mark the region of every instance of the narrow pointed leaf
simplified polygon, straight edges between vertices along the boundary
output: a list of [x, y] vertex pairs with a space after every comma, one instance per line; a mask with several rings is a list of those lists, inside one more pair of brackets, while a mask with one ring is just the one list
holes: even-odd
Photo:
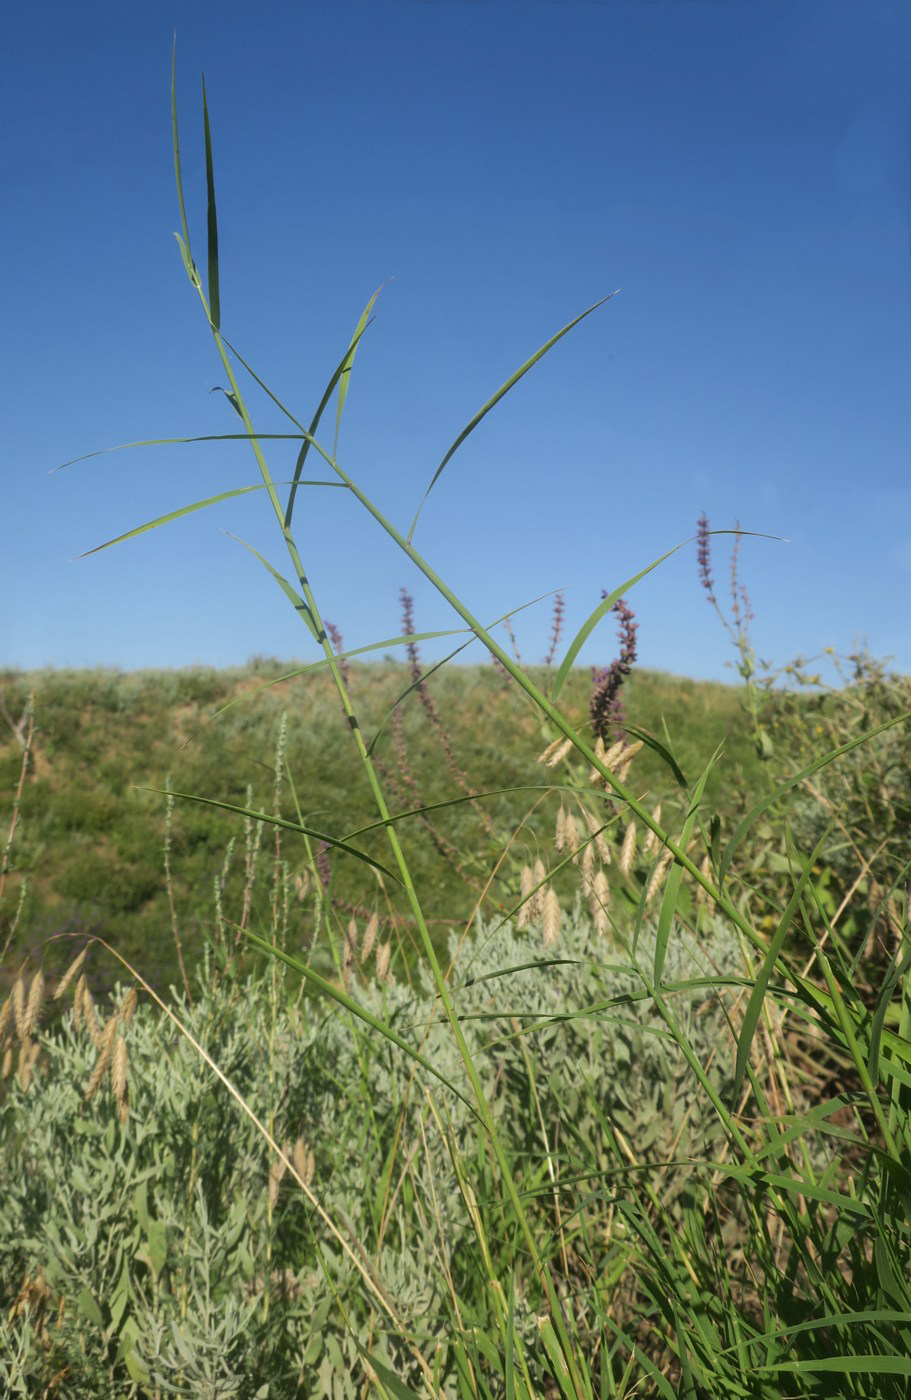
[[211, 136], [204, 77], [202, 83], [207, 192], [208, 279], [209, 297], [209, 315], [212, 326], [217, 331], [220, 327], [220, 303], [217, 220]]
[[312, 985], [377, 1031], [401, 1049], [448, 1089], [469, 1108], [474, 1117], [478, 1119], [477, 1110], [450, 1080], [391, 1027], [352, 998], [341, 988], [324, 978], [303, 961], [244, 927], [243, 931], [250, 942], [260, 948], [263, 952], [284, 962]]
[[[266, 489], [265, 483], [257, 483], [246, 487], [229, 490], [212, 497], [195, 502], [135, 528], [77, 556], [77, 559], [85, 558], [187, 515], [230, 499]], [[330, 482], [308, 481], [305, 485], [337, 487], [340, 483]]]
[[397, 884], [401, 884], [400, 877], [380, 862], [345, 842], [308, 826], [246, 807], [199, 795], [136, 785], [140, 790], [164, 796], [170, 796], [201, 805], [209, 806], [302, 835], [316, 841], [323, 842], [349, 855], [378, 870]]
[[814, 864], [828, 837], [829, 827], [819, 842], [801, 874], [791, 899], [782, 915], [757, 976], [746, 1007], [738, 1041], [731, 1101], [736, 1102], [739, 1097], [751, 1047], [773, 970], [776, 964], [792, 921], [799, 907]]
[[411, 543], [423, 507], [430, 493], [449, 461], [460, 446], [487, 414], [542, 357], [564, 336], [590, 314], [618, 293], [613, 292], [589, 307], [577, 316], [552, 337], [505, 382], [474, 416], [453, 442], [444, 456], [425, 492], [408, 534], [407, 543]]
[[355, 329], [338, 381], [337, 405], [333, 457], [337, 457], [338, 442], [342, 417], [349, 386], [351, 372], [357, 347], [369, 321], [371, 311], [385, 282], [373, 293]]
[[188, 268], [193, 266], [188, 225], [186, 214], [182, 180], [179, 140], [176, 88], [176, 34], [175, 32], [172, 53], [171, 101], [173, 147], [176, 184], [182, 231], [182, 243]]
[[245, 541], [229, 532], [224, 532], [250, 552], [274, 578], [308, 628], [315, 640], [322, 641], [319, 629], [306, 602], [288, 581], [255, 548]]
[[[51, 469], [49, 474], [53, 474], [66, 468], [99, 456], [141, 448], [171, 445], [185, 445], [203, 442], [243, 441], [248, 442], [287, 440], [299, 441], [304, 435], [303, 433], [235, 433], [231, 434], [209, 434], [186, 437], [169, 437], [131, 442], [89, 452], [67, 461]], [[347, 489], [344, 482], [338, 482], [339, 489]]]
[[[661, 906], [657, 927], [654, 962], [654, 981], [660, 985], [665, 960], [669, 936], [684, 871], [683, 867], [675, 862], [669, 874]], [[720, 746], [709, 761], [699, 779], [677, 844], [683, 852], [687, 850], [707, 781], [713, 767], [721, 751]]]

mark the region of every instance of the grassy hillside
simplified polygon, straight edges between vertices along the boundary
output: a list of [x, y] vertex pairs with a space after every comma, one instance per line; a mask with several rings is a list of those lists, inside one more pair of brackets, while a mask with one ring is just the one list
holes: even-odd
[[[28, 882], [14, 945], [24, 948], [61, 930], [85, 929], [105, 936], [162, 988], [177, 978], [174, 934], [164, 863], [168, 778], [174, 791], [274, 811], [276, 750], [282, 716], [288, 717], [285, 755], [293, 786], [283, 780], [279, 803], [283, 816], [295, 819], [295, 798], [312, 826], [338, 838], [375, 818], [375, 810], [328, 676], [319, 673], [269, 685], [296, 666], [269, 662], [231, 671], [196, 669], [171, 672], [49, 671], [4, 674], [0, 682], [11, 717], [18, 718], [30, 694], [34, 700], [35, 733], [15, 843], [15, 868]], [[535, 761], [550, 737], [514, 685], [493, 668], [462, 666], [438, 671], [427, 685], [457, 763], [475, 792], [552, 782], [555, 776]], [[659, 734], [665, 722], [688, 779], [718, 744], [726, 746], [724, 763], [708, 782], [713, 805], [732, 815], [763, 781], [736, 688], [650, 673], [633, 674], [624, 690], [629, 723]], [[464, 921], [482, 888], [506, 841], [542, 794], [536, 789], [461, 804], [431, 815], [433, 830], [409, 821], [406, 840], [436, 928]], [[221, 878], [232, 839], [223, 896], [224, 916], [237, 919], [243, 898], [245, 845], [248, 835], [242, 816], [178, 799], [171, 820], [170, 865], [174, 911], [188, 966], [196, 962], [215, 927], [215, 881]], [[416, 691], [400, 706], [401, 723], [386, 722], [375, 749], [386, 771], [394, 811], [465, 796]], [[352, 688], [364, 732], [372, 738], [411, 681], [407, 666], [388, 663], [352, 668]], [[371, 903], [377, 883], [366, 868], [343, 856], [332, 861], [332, 892], [341, 905]], [[10, 806], [19, 776], [22, 752], [9, 725], [0, 730], [0, 790]], [[268, 923], [269, 861], [275, 858], [274, 829], [262, 833], [255, 912]], [[637, 761], [638, 788], [658, 800], [668, 787], [665, 767], [646, 750]], [[553, 828], [553, 798], [534, 810], [519, 845], [530, 852]], [[590, 686], [589, 672], [579, 671], [564, 692], [572, 715], [584, 719]], [[299, 877], [309, 859], [302, 838], [285, 832], [279, 853]], [[501, 909], [515, 887], [512, 863], [490, 886], [486, 906]]]

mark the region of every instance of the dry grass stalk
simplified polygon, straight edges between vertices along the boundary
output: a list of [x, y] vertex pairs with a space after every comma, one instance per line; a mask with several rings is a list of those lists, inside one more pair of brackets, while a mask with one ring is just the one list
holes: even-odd
[[360, 959], [361, 963], [365, 963], [369, 957], [375, 945], [379, 926], [378, 915], [374, 911], [371, 915], [366, 926], [360, 952]]
[[127, 1048], [123, 1035], [117, 1034], [114, 1043], [112, 1070], [112, 1085], [119, 1119], [122, 1125], [126, 1124], [129, 1111], [127, 1092]]
[[[652, 853], [657, 850], [658, 839], [655, 831], [649, 830], [643, 844], [643, 853], [647, 855]], [[652, 813], [652, 819], [656, 824], [660, 823], [661, 813], [661, 803], [659, 802], [655, 807]]]
[[307, 1187], [312, 1183], [315, 1169], [315, 1160], [313, 1151], [308, 1147], [304, 1139], [299, 1137], [295, 1143], [291, 1156], [296, 1170]]
[[34, 975], [31, 982], [28, 1001], [25, 1010], [25, 1036], [29, 1037], [37, 1022], [43, 996], [44, 986], [43, 972], [39, 969]]
[[556, 767], [568, 753], [574, 744], [572, 740], [561, 736], [550, 744], [538, 757], [537, 761], [551, 768]]
[[380, 982], [385, 982], [389, 980], [391, 949], [391, 945], [387, 942], [378, 947], [376, 955], [376, 971], [377, 977]]
[[619, 858], [619, 865], [624, 876], [629, 874], [634, 859], [636, 844], [636, 828], [634, 822], [630, 822], [627, 826], [624, 837]]
[[24, 1041], [26, 1033], [25, 1028], [25, 1007], [24, 984], [21, 973], [15, 982], [12, 992], [13, 1009], [17, 1035], [21, 1045]]
[[60, 1000], [67, 990], [72, 980], [80, 970], [87, 955], [89, 945], [87, 944], [72, 962], [59, 983], [54, 993], [54, 1000]]
[[11, 996], [8, 996], [0, 1012], [0, 1041], [4, 1040], [12, 1011], [12, 1001]]
[[112, 1055], [117, 1024], [117, 1018], [115, 1014], [109, 1020], [100, 1038], [98, 1058], [85, 1091], [85, 1100], [91, 1100], [101, 1083]]
[[565, 845], [566, 823], [566, 812], [561, 802], [556, 819], [555, 838], [555, 848], [558, 853], [562, 853]]
[[544, 946], [549, 947], [555, 944], [559, 936], [561, 917], [561, 910], [556, 893], [552, 885], [547, 888], [543, 901], [542, 922], [542, 935]]
[[128, 990], [122, 1002], [119, 1014], [119, 1018], [121, 1025], [125, 1027], [129, 1026], [134, 1016], [138, 1001], [138, 994], [135, 986]]

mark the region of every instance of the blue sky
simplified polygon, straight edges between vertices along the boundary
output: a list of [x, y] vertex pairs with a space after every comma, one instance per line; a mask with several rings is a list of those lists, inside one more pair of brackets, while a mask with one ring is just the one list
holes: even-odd
[[[601, 295], [623, 289], [544, 358], [460, 448], [432, 493], [414, 541], [443, 577], [487, 620], [562, 587], [573, 631], [609, 589], [693, 533], [698, 514], [790, 541], [746, 540], [741, 553], [759, 655], [777, 662], [861, 639], [911, 670], [909, 139], [911, 10], [890, 0], [372, 0], [251, 4], [45, 0], [4, 9], [0, 234], [4, 287], [0, 665], [239, 665], [253, 655], [314, 658], [314, 645], [272, 580], [226, 530], [288, 567], [263, 494], [235, 500], [78, 563], [74, 556], [150, 518], [259, 477], [245, 444], [152, 449], [94, 459], [49, 476], [49, 468], [81, 453], [138, 438], [232, 432], [239, 424], [215, 386], [225, 378], [171, 233], [178, 227], [169, 127], [170, 52], [175, 29], [189, 216], [197, 261], [205, 260], [205, 201], [199, 76], [206, 75], [216, 161], [223, 331], [284, 400], [309, 418], [371, 292], [389, 277], [359, 352], [339, 442], [339, 460], [397, 524], [406, 527], [447, 446], [482, 403], [552, 333]], [[298, 504], [298, 537], [320, 607], [353, 647], [397, 634], [399, 587], [412, 587], [420, 629], [452, 625], [447, 607], [342, 491], [312, 491]], [[696, 677], [727, 677], [728, 644], [698, 584], [691, 544], [632, 591], [642, 664]], [[551, 621], [546, 601], [515, 619], [523, 659], [542, 658]], [[616, 651], [610, 618], [587, 644], [582, 660], [605, 665]], [[280, 431], [278, 416], [251, 393], [256, 426]], [[295, 449], [269, 451], [274, 477], [289, 476]], [[729, 541], [714, 548], [722, 594]]]

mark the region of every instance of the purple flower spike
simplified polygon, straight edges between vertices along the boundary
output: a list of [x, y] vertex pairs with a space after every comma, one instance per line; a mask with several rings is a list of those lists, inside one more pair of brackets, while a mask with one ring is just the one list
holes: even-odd
[[715, 604], [714, 585], [711, 572], [710, 537], [708, 517], [703, 511], [697, 523], [697, 555], [701, 585], [706, 589], [709, 603]]
[[[613, 610], [620, 619], [618, 634], [620, 642], [620, 656], [606, 668], [592, 670], [593, 688], [589, 703], [590, 716], [595, 733], [606, 742], [612, 730], [616, 738], [626, 714], [620, 697], [620, 690], [637, 657], [637, 644], [636, 639], [637, 625], [632, 611], [624, 599], [619, 599], [614, 605]], [[607, 591], [603, 589], [601, 597], [607, 597]]]

